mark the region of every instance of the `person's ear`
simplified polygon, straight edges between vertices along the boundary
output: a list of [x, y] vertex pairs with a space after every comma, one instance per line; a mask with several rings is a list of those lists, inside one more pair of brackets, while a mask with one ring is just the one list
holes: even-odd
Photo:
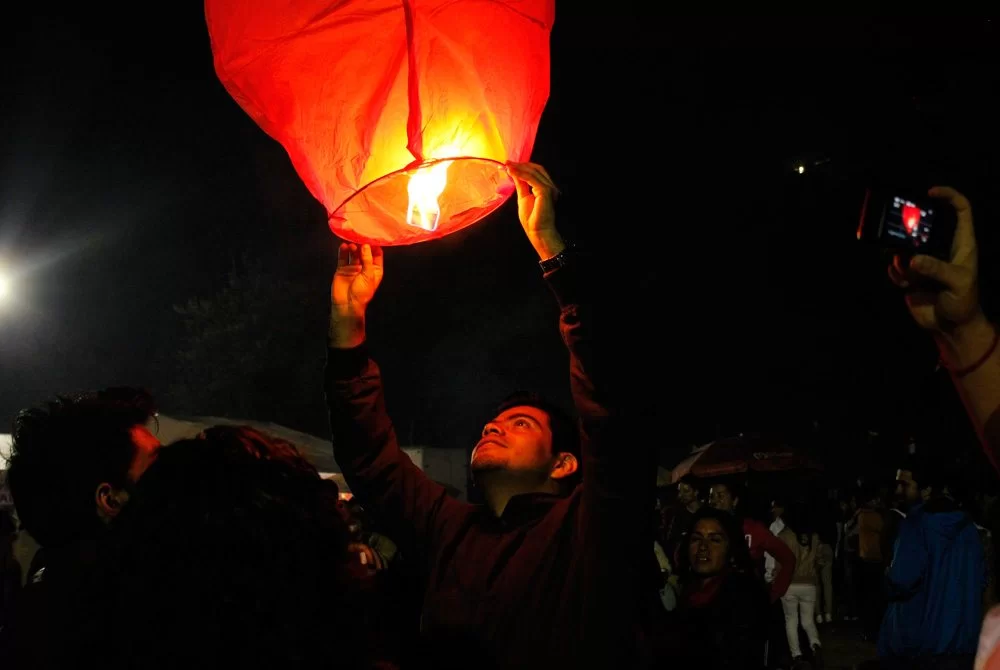
[[116, 518], [121, 511], [124, 505], [128, 500], [128, 495], [126, 491], [117, 489], [107, 482], [102, 482], [97, 488], [95, 492], [95, 500], [97, 508], [97, 513], [100, 518], [106, 522]]
[[579, 465], [578, 459], [573, 454], [566, 452], [561, 452], [556, 458], [555, 462], [550, 472], [550, 479], [561, 480], [572, 475], [578, 471]]

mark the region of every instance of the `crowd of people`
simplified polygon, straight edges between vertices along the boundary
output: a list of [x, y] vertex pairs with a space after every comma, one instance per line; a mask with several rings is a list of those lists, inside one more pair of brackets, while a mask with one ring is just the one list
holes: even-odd
[[[881, 667], [971, 667], [985, 602], [991, 602], [985, 529], [975, 526], [952, 482], [908, 464], [889, 485], [896, 497], [869, 486], [845, 498], [842, 519], [819, 518], [797, 501], [772, 500], [770, 526], [745, 511], [747, 494], [743, 481], [682, 479], [672, 503], [651, 523], [656, 491], [656, 456], [624, 371], [635, 355], [624, 338], [615, 304], [595, 299], [595, 283], [624, 258], [615, 250], [589, 255], [566, 243], [555, 226], [555, 184], [542, 166], [526, 163], [506, 166], [516, 185], [519, 219], [559, 307], [559, 329], [569, 353], [574, 414], [534, 394], [515, 394], [497, 405], [472, 452], [470, 467], [484, 504], [460, 502], [413, 464], [400, 448], [386, 408], [379, 369], [368, 350], [366, 312], [382, 281], [385, 259], [377, 246], [342, 243], [332, 287], [325, 386], [335, 456], [352, 491], [346, 497], [290, 444], [249, 428], [217, 427], [171, 445], [156, 440], [156, 411], [150, 394], [126, 387], [63, 397], [24, 411], [15, 419], [8, 479], [20, 527], [41, 545], [30, 566], [15, 566], [5, 557], [0, 663], [9, 668], [89, 667], [103, 662], [123, 667], [602, 668], [663, 667], [687, 663], [726, 669], [822, 665], [822, 626], [837, 616], [862, 617], [865, 634], [877, 638]], [[890, 268], [918, 323], [931, 331], [991, 455], [1000, 444], [1000, 361], [996, 330], [978, 309], [972, 212], [963, 196], [949, 189], [934, 190], [958, 211], [959, 225], [951, 263], [918, 256]]]
[[[743, 512], [741, 478], [703, 480], [685, 474], [674, 488], [674, 501], [661, 496], [654, 552], [658, 559], [660, 605], [668, 612], [716, 607], [723, 616], [712, 628], [720, 652], [767, 659], [762, 667], [779, 668], [823, 667], [822, 630], [831, 623], [856, 622], [860, 639], [876, 643], [883, 667], [913, 667], [914, 659], [952, 660], [959, 667], [971, 667], [983, 615], [996, 603], [996, 561], [991, 528], [1000, 524], [996, 497], [969, 492], [958, 473], [944, 469], [930, 469], [912, 457], [883, 478], [822, 490], [814, 499], [772, 497], [769, 504], [752, 507], [757, 515], [766, 510], [770, 526]], [[743, 544], [714, 578], [737, 571], [745, 606], [735, 607], [724, 599], [717, 602], [714, 581], [692, 582], [691, 562], [707, 552], [699, 524], [705, 516], [716, 518], [721, 511], [730, 519], [729, 527], [721, 526], [727, 540]], [[663, 628], [676, 627], [676, 620], [660, 617]], [[767, 592], [770, 608], [761, 601], [761, 592]]]

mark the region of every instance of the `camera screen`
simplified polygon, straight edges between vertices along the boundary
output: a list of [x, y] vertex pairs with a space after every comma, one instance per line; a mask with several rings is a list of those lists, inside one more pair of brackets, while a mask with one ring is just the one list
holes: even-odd
[[933, 209], [921, 206], [909, 200], [899, 197], [893, 197], [889, 203], [884, 219], [883, 228], [883, 237], [890, 241], [915, 248], [920, 248], [927, 244], [930, 239], [934, 213]]

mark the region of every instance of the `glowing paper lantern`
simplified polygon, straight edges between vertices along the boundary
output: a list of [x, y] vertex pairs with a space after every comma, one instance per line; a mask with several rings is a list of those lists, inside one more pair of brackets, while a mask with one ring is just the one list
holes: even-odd
[[921, 211], [917, 206], [907, 203], [903, 205], [902, 212], [902, 216], [905, 227], [909, 233], [913, 233], [916, 229], [921, 219]]
[[206, 15], [217, 74], [232, 97], [271, 136], [285, 147], [299, 176], [328, 211], [330, 228], [341, 238], [387, 245], [407, 244], [441, 237], [474, 223], [499, 207], [513, 193], [513, 185], [502, 167], [504, 160], [527, 161], [549, 92], [549, 37], [554, 18], [553, 0], [206, 0]]

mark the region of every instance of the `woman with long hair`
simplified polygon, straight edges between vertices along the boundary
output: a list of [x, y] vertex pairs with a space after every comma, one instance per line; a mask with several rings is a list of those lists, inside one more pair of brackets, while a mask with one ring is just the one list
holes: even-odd
[[766, 625], [768, 606], [766, 586], [754, 570], [740, 526], [732, 514], [705, 506], [698, 510], [682, 547], [679, 569], [682, 585], [677, 615], [678, 630], [681, 635], [678, 642], [683, 658], [707, 667], [729, 670], [759, 670], [765, 666]]

